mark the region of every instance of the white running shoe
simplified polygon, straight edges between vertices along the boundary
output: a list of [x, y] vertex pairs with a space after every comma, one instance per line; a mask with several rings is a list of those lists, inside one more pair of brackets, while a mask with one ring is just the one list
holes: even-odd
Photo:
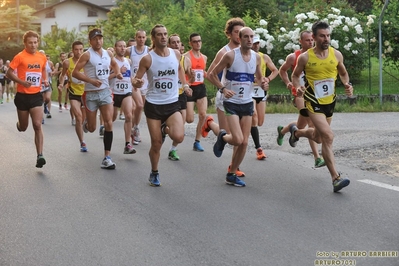
[[104, 169], [115, 169], [115, 163], [113, 163], [110, 156], [106, 156], [103, 160], [101, 164], [101, 168]]

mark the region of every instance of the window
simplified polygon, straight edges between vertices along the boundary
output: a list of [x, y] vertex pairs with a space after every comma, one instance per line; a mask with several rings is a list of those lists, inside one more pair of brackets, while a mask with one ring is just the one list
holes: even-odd
[[88, 17], [97, 17], [98, 16], [97, 11], [92, 9], [88, 9]]
[[53, 9], [51, 10], [45, 14], [45, 18], [55, 18], [55, 9]]

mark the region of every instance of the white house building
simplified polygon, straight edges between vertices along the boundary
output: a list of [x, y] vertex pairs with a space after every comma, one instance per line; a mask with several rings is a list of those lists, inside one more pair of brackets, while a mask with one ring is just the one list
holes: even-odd
[[[39, 25], [41, 37], [51, 31], [52, 27], [58, 26], [58, 28], [65, 28], [69, 31], [75, 30], [79, 32], [86, 31], [91, 27], [96, 25], [97, 20], [107, 20], [107, 14], [111, 9], [107, 7], [112, 4], [112, 0], [95, 1], [71, 0], [64, 0], [57, 3], [46, 7], [46, 8], [36, 11], [33, 15], [37, 17], [37, 19], [32, 21], [32, 24]], [[101, 2], [102, 6], [91, 3], [93, 2]]]

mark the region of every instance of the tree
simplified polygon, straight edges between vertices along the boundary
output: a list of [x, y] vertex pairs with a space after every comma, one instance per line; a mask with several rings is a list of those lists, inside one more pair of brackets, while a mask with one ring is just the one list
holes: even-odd
[[71, 51], [71, 46], [74, 41], [79, 40], [83, 42], [83, 43], [87, 43], [87, 37], [82, 34], [77, 32], [76, 29], [69, 31], [65, 28], [60, 28], [56, 25], [55, 27], [52, 27], [52, 31], [43, 36], [42, 41], [42, 47], [45, 52], [50, 55], [50, 56], [53, 61], [57, 61], [61, 52], [67, 52]]
[[[28, 30], [33, 30], [37, 31], [37, 27], [30, 22], [36, 18], [31, 15], [36, 11], [27, 5], [23, 5], [19, 7], [19, 21], [17, 19], [17, 9], [14, 7], [1, 10], [2, 14], [0, 17], [0, 40], [3, 40], [0, 43], [0, 55], [5, 58], [9, 58], [14, 56], [18, 52], [22, 49], [22, 34]], [[5, 56], [1, 54], [7, 54]], [[19, 22], [19, 29], [18, 26], [18, 22]]]

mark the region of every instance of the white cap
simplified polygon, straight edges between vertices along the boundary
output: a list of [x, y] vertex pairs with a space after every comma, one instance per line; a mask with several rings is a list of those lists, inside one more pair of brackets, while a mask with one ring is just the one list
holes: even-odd
[[254, 35], [253, 39], [253, 43], [261, 42], [260, 41], [260, 36], [258, 35]]

